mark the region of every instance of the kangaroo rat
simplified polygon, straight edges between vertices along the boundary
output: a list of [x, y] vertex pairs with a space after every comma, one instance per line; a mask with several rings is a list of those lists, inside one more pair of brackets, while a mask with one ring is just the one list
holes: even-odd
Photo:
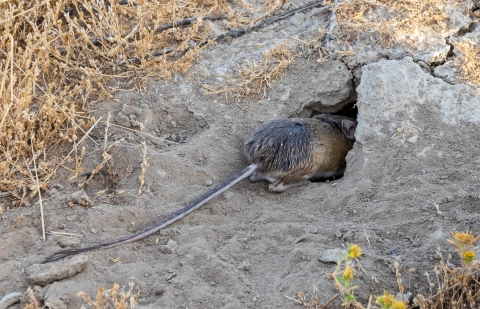
[[282, 192], [292, 187], [307, 184], [311, 180], [333, 177], [342, 177], [345, 170], [346, 164], [345, 158], [348, 151], [352, 149], [355, 138], [356, 123], [353, 119], [341, 116], [323, 114], [312, 118], [300, 119], [277, 119], [267, 122], [259, 127], [249, 138], [243, 148], [250, 165], [193, 201], [183, 208], [173, 213], [141, 231], [114, 241], [85, 248], [63, 250], [56, 253], [46, 259], [43, 263], [51, 262], [69, 256], [89, 251], [109, 248], [141, 239], [156, 232], [189, 214], [210, 200], [245, 178], [249, 177], [252, 182], [266, 180], [270, 183], [269, 190], [276, 192]]

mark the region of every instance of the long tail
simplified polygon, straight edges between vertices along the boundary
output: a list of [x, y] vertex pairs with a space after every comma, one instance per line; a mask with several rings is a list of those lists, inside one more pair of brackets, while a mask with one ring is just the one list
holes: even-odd
[[152, 225], [132, 235], [127, 236], [111, 242], [84, 248], [63, 250], [56, 253], [46, 259], [43, 263], [47, 263], [84, 252], [95, 250], [105, 249], [139, 240], [150, 235], [167, 226], [184, 217], [198, 208], [213, 198], [217, 196], [237, 183], [253, 174], [257, 167], [255, 164], [251, 164], [251, 165], [213, 188], [181, 209], [173, 213]]

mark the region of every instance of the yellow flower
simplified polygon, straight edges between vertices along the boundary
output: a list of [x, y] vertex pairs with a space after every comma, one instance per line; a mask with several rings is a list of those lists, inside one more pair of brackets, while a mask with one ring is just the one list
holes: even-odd
[[394, 300], [392, 305], [391, 308], [394, 309], [406, 309], [406, 304], [404, 302], [396, 300]]
[[348, 248], [348, 254], [350, 258], [355, 258], [360, 257], [362, 253], [361, 251], [361, 247], [355, 243]]
[[376, 302], [383, 308], [391, 308], [391, 307], [395, 300], [393, 296], [394, 295], [389, 294], [387, 290], [386, 292], [385, 290], [384, 295], [376, 297]]
[[354, 269], [353, 268], [351, 265], [347, 264], [343, 273], [343, 276], [344, 280], [349, 281], [353, 278]]
[[453, 234], [454, 239], [461, 243], [461, 244], [468, 245], [474, 245], [472, 244], [480, 239], [480, 236], [474, 237], [471, 232], [467, 230], [466, 232], [458, 232], [458, 231]]
[[465, 251], [463, 255], [463, 259], [464, 261], [467, 265], [471, 263], [475, 258], [475, 252], [471, 251]]

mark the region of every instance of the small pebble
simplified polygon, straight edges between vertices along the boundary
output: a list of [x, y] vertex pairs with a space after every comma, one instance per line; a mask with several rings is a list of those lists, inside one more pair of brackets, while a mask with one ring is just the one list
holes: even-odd
[[160, 252], [164, 253], [165, 254], [170, 254], [174, 253], [177, 247], [178, 247], [178, 243], [177, 242], [172, 240], [173, 239], [169, 239], [167, 242], [167, 244], [165, 245], [160, 246]]
[[246, 261], [244, 261], [240, 263], [237, 267], [237, 269], [244, 271], [249, 271], [251, 269], [251, 265]]
[[411, 143], [415, 143], [417, 141], [418, 137], [418, 135], [415, 135], [411, 137], [406, 140]]
[[326, 263], [337, 263], [340, 258], [341, 258], [341, 254], [347, 255], [347, 251], [339, 248], [335, 248], [333, 249], [328, 249], [322, 252], [322, 253], [318, 259], [320, 261]]
[[213, 180], [209, 179], [211, 180], [207, 180], [205, 183], [206, 186], [211, 186], [213, 184]]

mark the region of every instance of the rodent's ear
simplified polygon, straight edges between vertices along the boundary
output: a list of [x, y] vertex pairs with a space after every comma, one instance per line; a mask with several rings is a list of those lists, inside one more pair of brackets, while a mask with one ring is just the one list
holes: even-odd
[[354, 141], [355, 141], [355, 136], [356, 126], [355, 122], [345, 119], [343, 119], [341, 125], [342, 123], [342, 130], [346, 137], [351, 140]]

